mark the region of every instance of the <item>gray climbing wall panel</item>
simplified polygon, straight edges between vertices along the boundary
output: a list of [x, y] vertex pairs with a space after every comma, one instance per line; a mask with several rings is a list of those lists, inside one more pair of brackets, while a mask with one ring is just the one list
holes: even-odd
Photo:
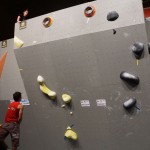
[[[147, 38], [144, 24], [132, 26], [116, 29], [117, 32], [114, 36], [112, 30], [87, 34], [69, 38], [62, 39], [41, 44], [14, 50], [20, 68], [24, 69], [21, 73], [31, 104], [32, 105], [25, 110], [25, 119], [22, 126], [21, 150], [30, 150], [36, 147], [36, 150], [45, 150], [49, 149], [60, 150], [68, 150], [72, 149], [83, 150], [99, 150], [97, 149], [106, 150], [134, 150], [132, 149], [141, 150], [141, 149], [148, 150], [150, 147], [149, 140], [150, 121], [148, 120], [150, 113], [149, 91], [150, 85], [149, 77], [150, 73], [149, 66], [150, 60], [147, 49]], [[53, 102], [47, 97], [42, 94], [39, 88], [39, 85], [36, 80], [38, 75], [42, 75], [45, 79], [47, 86], [57, 92], [57, 101]], [[120, 78], [120, 71], [127, 71], [139, 76], [140, 78], [140, 84], [135, 88], [133, 88], [124, 83]], [[143, 42], [145, 46], [144, 58], [139, 61], [139, 66], [137, 66], [136, 61], [129, 47], [136, 41]], [[67, 126], [73, 124], [74, 125], [73, 129], [78, 133], [79, 139], [77, 143], [70, 143], [64, 140], [64, 134]], [[141, 112], [134, 108], [131, 112], [126, 112], [122, 106], [124, 101], [131, 97], [137, 97], [137, 105], [141, 108]], [[61, 108], [62, 103], [61, 96], [62, 93], [67, 93], [71, 95], [73, 100], [71, 108]], [[97, 99], [105, 99], [107, 106], [105, 107], [99, 107], [95, 104]], [[90, 107], [81, 107], [80, 100], [90, 100]], [[70, 111], [74, 112], [73, 116], [68, 115]], [[31, 142], [33, 139], [36, 144]]]
[[[19, 30], [19, 25], [17, 22], [15, 25], [15, 35], [25, 42], [24, 47], [56, 40], [67, 38], [80, 35], [107, 30], [114, 28], [118, 28], [128, 26], [139, 24], [144, 24], [143, 9], [141, 0], [127, 0], [123, 1], [115, 0], [112, 1], [108, 0], [97, 0], [99, 1], [95, 1], [77, 6], [54, 12], [44, 15], [31, 19], [27, 20], [27, 28], [23, 30]], [[84, 9], [90, 5], [94, 5], [96, 8], [96, 13], [92, 18], [88, 18], [84, 16]], [[108, 22], [107, 19], [107, 14], [112, 11], [117, 11], [119, 14], [119, 18], [114, 22]], [[51, 27], [49, 28], [44, 28], [42, 23], [45, 17], [49, 16], [53, 18], [53, 23]], [[16, 48], [15, 46], [14, 44], [14, 48]]]
[[150, 18], [146, 18], [145, 21], [146, 28], [148, 39], [149, 43], [150, 41]]
[[[22, 94], [23, 98], [27, 98], [27, 96], [22, 79], [20, 73], [20, 68], [18, 68], [18, 65], [15, 57], [13, 48], [14, 44], [14, 43], [13, 39], [9, 39], [8, 41], [7, 39], [7, 46], [6, 48], [2, 48], [0, 44], [0, 58], [1, 58], [3, 54], [7, 51], [8, 51], [6, 59], [3, 70], [2, 75], [0, 79], [0, 100], [9, 100], [13, 98], [12, 95], [15, 91], [21, 91], [23, 95]], [[1, 41], [0, 43], [1, 45]]]
[[[2, 77], [6, 77], [9, 79], [4, 85], [8, 87], [3, 87], [2, 80], [0, 86], [0, 99], [10, 99], [15, 88], [21, 90], [25, 97], [29, 98], [31, 105], [24, 108], [24, 118], [21, 127], [21, 133], [20, 150], [46, 150], [50, 149], [57, 150], [125, 150], [150, 150], [149, 138], [150, 122], [148, 119], [150, 114], [149, 92], [150, 84], [149, 78], [150, 74], [149, 66], [150, 60], [147, 48], [147, 39], [144, 21], [142, 4], [141, 0], [130, 0], [122, 1], [114, 0], [110, 2], [110, 0], [104, 1], [96, 1], [51, 13], [42, 16], [27, 20], [27, 28], [19, 31], [19, 23], [15, 24], [15, 35], [25, 42], [23, 48], [18, 49], [14, 46], [15, 50], [8, 53], [8, 61], [6, 63]], [[42, 75], [45, 79], [47, 86], [57, 92], [57, 102], [52, 101], [40, 91], [37, 79], [37, 75]], [[134, 88], [129, 86], [120, 79], [120, 74], [123, 70], [139, 76], [140, 80], [140, 84]], [[136, 61], [129, 47], [135, 42], [143, 42], [145, 47], [144, 56], [139, 62], [138, 67]], [[78, 133], [79, 138], [78, 142], [73, 143], [64, 139], [64, 135], [67, 126], [74, 124], [73, 130]], [[137, 104], [141, 111], [134, 109], [129, 113], [123, 109], [123, 102], [131, 97], [137, 98]], [[61, 108], [62, 103], [61, 95], [64, 93], [70, 94], [73, 100], [71, 107]], [[96, 7], [96, 14], [91, 19], [84, 17], [84, 9], [91, 4]], [[8, 101], [0, 101], [0, 115], [0, 123], [3, 122], [8, 103]], [[114, 22], [107, 22], [107, 14], [111, 11], [117, 11], [120, 17]], [[43, 19], [50, 15], [53, 19], [53, 25], [49, 28], [44, 28], [42, 24]], [[98, 106], [95, 101], [99, 99], [106, 99], [106, 107]], [[81, 107], [81, 100], [90, 100], [90, 107]], [[10, 137], [6, 140], [10, 148]], [[116, 35], [113, 34], [113, 29], [116, 29]], [[1, 55], [5, 49], [1, 49], [0, 54]], [[13, 45], [13, 41], [11, 39], [11, 49]], [[17, 63], [14, 55], [14, 51], [17, 59]], [[73, 116], [69, 115], [72, 110]], [[13, 90], [9, 87], [15, 86]]]

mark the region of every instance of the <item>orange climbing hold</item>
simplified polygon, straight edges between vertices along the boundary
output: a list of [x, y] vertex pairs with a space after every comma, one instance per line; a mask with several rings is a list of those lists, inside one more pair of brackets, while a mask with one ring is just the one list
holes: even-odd
[[1, 77], [3, 69], [7, 55], [8, 51], [7, 50], [1, 58], [0, 61], [0, 77]]

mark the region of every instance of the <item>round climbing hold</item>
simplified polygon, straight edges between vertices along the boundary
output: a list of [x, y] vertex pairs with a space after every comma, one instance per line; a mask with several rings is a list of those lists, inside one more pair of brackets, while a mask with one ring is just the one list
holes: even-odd
[[44, 78], [40, 75], [37, 77], [37, 81], [40, 83], [43, 83], [44, 82]]
[[70, 115], [73, 115], [73, 112], [70, 112]]
[[66, 103], [70, 103], [72, 98], [71, 97], [71, 96], [67, 94], [63, 94], [62, 97], [63, 101]]
[[135, 98], [131, 98], [125, 102], [124, 103], [123, 105], [125, 109], [129, 109], [135, 106], [136, 102], [136, 99]]
[[94, 16], [96, 12], [96, 8], [94, 6], [90, 5], [91, 6], [86, 7], [84, 11], [84, 13], [86, 17], [90, 17]]
[[51, 26], [52, 25], [53, 19], [51, 17], [47, 17], [43, 20], [43, 24], [46, 28]]
[[107, 20], [110, 21], [116, 21], [114, 20], [118, 19], [119, 15], [116, 11], [111, 11], [113, 12], [109, 12], [107, 16]]
[[132, 47], [131, 48], [131, 49], [134, 54], [136, 58], [136, 59], [140, 59], [143, 53], [144, 49], [144, 44], [139, 42], [135, 42], [137, 43], [134, 43]]

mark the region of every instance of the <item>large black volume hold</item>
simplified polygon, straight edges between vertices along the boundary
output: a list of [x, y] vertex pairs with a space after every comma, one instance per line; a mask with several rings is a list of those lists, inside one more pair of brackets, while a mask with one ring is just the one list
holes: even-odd
[[116, 11], [111, 11], [113, 12], [109, 12], [107, 16], [107, 20], [110, 21], [116, 21], [114, 20], [118, 19], [119, 15]]
[[138, 85], [140, 80], [139, 81], [139, 77], [124, 71], [120, 73], [120, 78], [130, 84], [134, 85]]

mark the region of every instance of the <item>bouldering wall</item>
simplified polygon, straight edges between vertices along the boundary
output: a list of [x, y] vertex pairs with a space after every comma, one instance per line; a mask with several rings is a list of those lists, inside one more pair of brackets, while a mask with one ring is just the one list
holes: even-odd
[[[150, 114], [149, 95], [149, 78], [150, 74], [149, 67], [150, 63], [147, 46], [148, 42], [143, 14], [142, 2], [139, 0], [128, 0], [124, 2], [115, 0], [111, 2], [107, 0], [105, 1], [98, 1], [89, 3], [44, 15], [27, 21], [27, 28], [19, 31], [19, 24], [16, 24], [15, 35], [24, 42], [24, 46], [20, 48], [15, 47], [15, 53], [19, 67], [23, 69], [21, 73], [31, 106], [25, 110], [25, 118], [22, 124], [21, 135], [21, 150], [31, 149], [42, 150], [52, 149], [57, 150], [68, 150], [72, 149], [83, 150], [121, 150], [130, 150], [134, 149], [139, 150], [143, 149], [148, 150], [150, 146], [149, 139], [150, 122], [148, 119]], [[37, 79], [38, 75], [43, 76], [46, 84], [49, 88], [57, 93], [57, 99], [53, 100], [41, 92]], [[138, 85], [133, 87], [119, 78], [122, 71], [127, 71], [139, 77], [140, 81]], [[140, 42], [144, 44], [144, 55], [138, 61], [133, 54], [131, 48], [135, 42]], [[73, 130], [78, 134], [78, 141], [73, 142], [63, 138], [67, 127], [72, 125]], [[137, 99], [137, 105], [139, 109], [135, 108], [128, 111], [123, 108], [123, 103], [127, 100], [133, 97]], [[96, 6], [96, 14], [91, 18], [84, 17], [84, 9], [90, 5]], [[67, 93], [72, 97], [71, 105], [64, 108], [61, 107], [63, 103], [61, 95]], [[115, 11], [120, 15], [116, 21], [110, 22], [107, 19], [107, 14], [112, 11]], [[45, 28], [42, 23], [43, 19], [50, 15], [53, 19], [53, 23], [49, 28]]]

